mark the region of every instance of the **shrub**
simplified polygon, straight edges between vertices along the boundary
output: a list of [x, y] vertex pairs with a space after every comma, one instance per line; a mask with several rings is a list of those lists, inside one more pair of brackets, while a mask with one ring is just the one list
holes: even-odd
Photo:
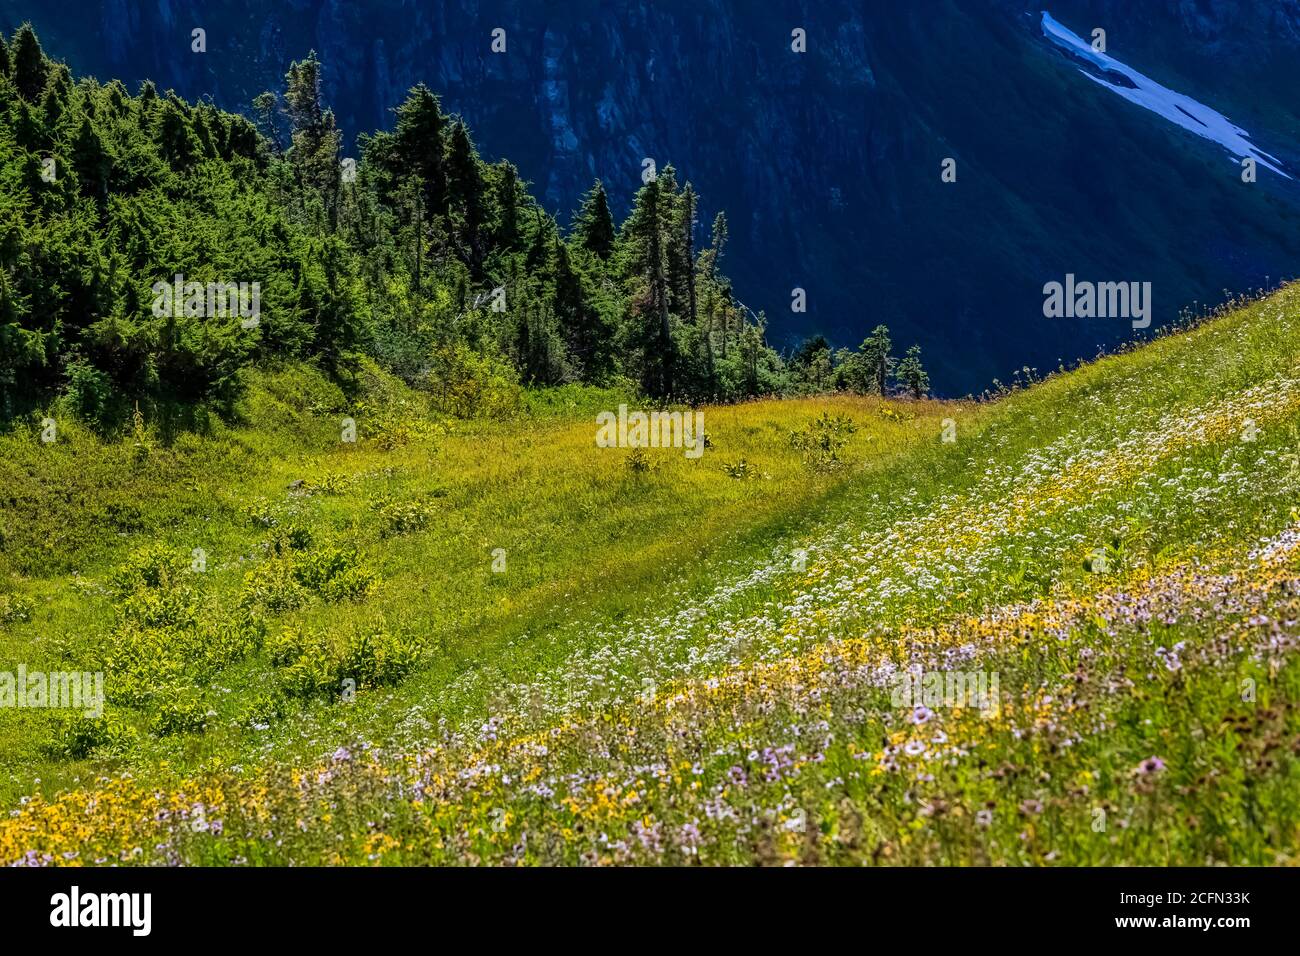
[[266, 648], [271, 664], [276, 667], [286, 667], [306, 655], [310, 640], [306, 633], [300, 629], [294, 628], [286, 628], [277, 636], [271, 638], [267, 643]]
[[313, 543], [313, 536], [311, 530], [298, 525], [285, 525], [274, 528], [268, 540], [270, 550], [276, 555], [282, 555], [294, 552], [301, 552], [309, 550]]
[[252, 699], [243, 711], [240, 722], [247, 726], [258, 726], [265, 727], [285, 716], [287, 712], [286, 700], [283, 694], [278, 690], [260, 693]]
[[431, 506], [423, 502], [413, 501], [400, 502], [388, 497], [383, 497], [374, 502], [372, 507], [378, 514], [381, 537], [399, 536], [424, 530], [428, 525], [433, 513]]
[[816, 470], [830, 470], [841, 466], [843, 462], [840, 456], [851, 435], [857, 431], [857, 424], [846, 416], [824, 413], [802, 430], [790, 432], [790, 444], [801, 452], [805, 464]]
[[147, 628], [128, 623], [117, 628], [108, 638], [108, 647], [102, 658], [103, 669], [114, 677], [106, 685], [107, 698], [114, 703], [131, 707], [144, 706], [151, 702], [160, 690], [186, 681], [188, 651], [196, 642], [184, 639], [185, 634], [165, 629]]
[[119, 400], [109, 376], [104, 372], [84, 362], [73, 360], [66, 368], [67, 384], [64, 395], [64, 402], [72, 412], [86, 421], [98, 426], [106, 426], [118, 411]]
[[196, 591], [187, 587], [179, 587], [166, 590], [139, 590], [124, 598], [118, 605], [119, 612], [124, 620], [149, 628], [190, 628], [196, 623], [198, 611]]
[[151, 544], [135, 551], [110, 576], [109, 587], [117, 597], [116, 609], [121, 623], [145, 629], [191, 629], [197, 622], [200, 603], [199, 594], [188, 583], [190, 575], [183, 561], [167, 547], [159, 544]]
[[29, 600], [17, 594], [5, 594], [0, 596], [0, 627], [5, 627], [18, 623], [26, 623], [30, 621], [35, 605]]
[[[261, 649], [265, 638], [265, 623], [259, 618], [245, 612], [233, 617], [224, 617], [213, 621], [199, 620], [199, 637], [203, 651], [198, 659], [209, 671], [214, 672], [243, 660]], [[195, 675], [199, 682], [203, 681], [206, 673], [200, 672]]]
[[281, 612], [300, 608], [314, 594], [331, 603], [347, 600], [361, 600], [370, 595], [378, 584], [379, 576], [362, 562], [360, 555], [353, 549], [327, 548], [319, 551], [300, 551], [286, 550], [275, 555], [246, 574], [241, 605], [248, 610], [257, 606], [273, 612]]
[[634, 475], [644, 475], [654, 470], [656, 466], [642, 448], [634, 448], [624, 460], [625, 467]]
[[490, 353], [478, 353], [463, 343], [455, 343], [434, 349], [427, 371], [418, 378], [417, 385], [430, 394], [438, 411], [459, 418], [506, 418], [519, 413], [524, 407], [524, 397], [517, 372], [508, 362]]
[[151, 722], [150, 729], [153, 734], [161, 737], [200, 732], [205, 729], [209, 714], [201, 701], [184, 699], [178, 695], [167, 697], [162, 701]]
[[245, 574], [241, 605], [246, 608], [260, 607], [275, 614], [296, 609], [305, 604], [308, 596], [295, 577], [293, 562], [289, 556], [276, 556], [255, 567]]
[[264, 639], [264, 623], [248, 613], [231, 618], [206, 613], [185, 627], [152, 627], [124, 621], [109, 637], [102, 661], [104, 669], [114, 677], [108, 686], [108, 695], [113, 702], [128, 706], [144, 706], [177, 687], [207, 684], [221, 670], [246, 658], [260, 649]]
[[138, 549], [110, 576], [110, 585], [121, 597], [144, 589], [161, 590], [174, 586], [186, 569], [186, 565], [165, 545], [154, 543]]
[[732, 463], [723, 463], [723, 472], [735, 480], [755, 480], [761, 477], [765, 479], [770, 478], [769, 474], [762, 472], [743, 457]]
[[56, 729], [54, 740], [50, 749], [55, 755], [73, 759], [85, 759], [100, 750], [121, 750], [130, 744], [135, 732], [116, 716], [105, 714], [94, 718], [79, 714], [63, 718]]
[[[416, 442], [430, 443], [445, 434], [445, 430], [436, 424], [418, 417], [399, 417], [391, 412], [371, 426], [371, 436], [376, 446], [385, 451], [389, 451]], [[419, 413], [408, 412], [411, 416]]]
[[108, 689], [112, 701], [129, 706], [145, 706], [170, 689], [207, 682], [220, 669], [243, 659], [261, 647], [265, 627], [248, 613], [232, 617], [205, 606], [201, 593], [189, 583], [197, 579], [169, 549], [157, 544], [136, 550], [110, 577], [110, 591], [116, 595], [117, 623], [103, 641], [101, 665], [115, 676]]
[[281, 686], [287, 696], [300, 698], [340, 694], [346, 680], [351, 679], [358, 687], [396, 684], [417, 666], [421, 651], [419, 643], [412, 638], [392, 632], [382, 622], [370, 626], [355, 629], [343, 636], [330, 636], [289, 628], [269, 645], [271, 661], [280, 671]]
[[355, 482], [355, 477], [332, 472], [322, 476], [319, 480], [308, 482], [307, 487], [310, 492], [331, 495], [342, 494], [349, 490]]
[[350, 549], [331, 548], [303, 556], [294, 569], [295, 579], [305, 588], [318, 594], [327, 601], [360, 600], [368, 596], [373, 591], [379, 580], [378, 574], [364, 565], [357, 551]]
[[276, 527], [285, 515], [286, 509], [283, 505], [269, 501], [264, 497], [260, 497], [243, 509], [243, 513], [254, 527], [262, 529], [268, 529]]

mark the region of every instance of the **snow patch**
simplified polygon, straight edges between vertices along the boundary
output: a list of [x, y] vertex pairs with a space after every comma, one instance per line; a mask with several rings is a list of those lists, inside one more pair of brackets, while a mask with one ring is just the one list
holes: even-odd
[[1292, 179], [1280, 166], [1280, 160], [1262, 151], [1250, 141], [1248, 132], [1234, 124], [1218, 112], [1192, 98], [1167, 88], [1110, 56], [1094, 50], [1090, 44], [1056, 20], [1047, 11], [1043, 11], [1041, 24], [1044, 35], [1059, 47], [1092, 64], [1109, 76], [1123, 77], [1132, 88], [1119, 81], [1097, 76], [1083, 69], [1079, 71], [1090, 80], [1111, 90], [1120, 96], [1159, 115], [1192, 133], [1220, 144], [1238, 158], [1252, 157], [1260, 164], [1286, 178]]

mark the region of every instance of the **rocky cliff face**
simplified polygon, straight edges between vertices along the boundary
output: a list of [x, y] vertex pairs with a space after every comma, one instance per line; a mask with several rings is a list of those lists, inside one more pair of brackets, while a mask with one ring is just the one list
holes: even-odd
[[[485, 157], [513, 159], [547, 205], [564, 218], [596, 176], [624, 199], [638, 185], [643, 157], [674, 165], [703, 195], [701, 240], [715, 211], [726, 209], [734, 241], [724, 262], [745, 302], [767, 311], [778, 344], [817, 330], [850, 345], [884, 321], [903, 344], [919, 340], [944, 392], [977, 390], [1021, 365], [1051, 366], [1129, 333], [1115, 322], [1052, 323], [1041, 316], [1042, 284], [1067, 272], [1155, 283], [1157, 322], [1174, 317], [1180, 308], [1294, 272], [1300, 245], [1294, 191], [1272, 181], [1244, 193], [1226, 156], [1094, 88], [1040, 39], [1037, 3], [1008, 0], [942, 0], [913, 4], [851, 0], [664, 0], [629, 2], [506, 0], [259, 0], [72, 3], [78, 14], [0, 0], [0, 29], [31, 17], [48, 48], [79, 71], [137, 81], [148, 76], [188, 97], [210, 96], [220, 107], [243, 109], [260, 90], [277, 87], [289, 61], [315, 48], [325, 64], [324, 95], [350, 133], [387, 126], [406, 89], [422, 80], [440, 93], [448, 110], [465, 114]], [[1135, 67], [1204, 100], [1267, 138], [1263, 148], [1294, 159], [1300, 132], [1293, 92], [1300, 32], [1300, 0], [1260, 3], [1239, 0], [1062, 0], [1051, 12], [1082, 34], [1103, 25], [1112, 51]], [[808, 290], [808, 312], [790, 313], [792, 288]], [[207, 54], [190, 52], [190, 31], [207, 30]], [[940, 183], [940, 162], [957, 159], [957, 183]], [[807, 31], [807, 54], [791, 51], [791, 30]], [[492, 30], [505, 29], [506, 53], [492, 53]]]

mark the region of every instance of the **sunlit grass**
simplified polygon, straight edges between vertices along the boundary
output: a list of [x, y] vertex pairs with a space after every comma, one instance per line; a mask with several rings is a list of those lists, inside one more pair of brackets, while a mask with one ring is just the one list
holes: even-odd
[[[36, 610], [0, 633], [6, 653], [36, 663], [82, 660], [119, 628], [124, 598], [102, 588], [111, 569], [157, 538], [183, 559], [202, 546], [211, 563], [184, 588], [134, 596], [150, 614], [171, 614], [182, 590], [199, 620], [221, 622], [247, 599], [246, 572], [282, 564], [296, 607], [256, 613], [266, 644], [243, 654], [236, 628], [200, 658], [231, 662], [186, 690], [214, 712], [202, 731], [158, 736], [150, 721], [174, 700], [121, 708], [134, 733], [80, 761], [47, 752], [53, 722], [31, 711], [0, 715], [11, 761], [5, 799], [44, 794], [0, 827], [0, 850], [9, 858], [228, 863], [1289, 863], [1300, 838], [1300, 712], [1294, 708], [1300, 583], [1300, 293], [1290, 288], [1186, 332], [1060, 375], [987, 404], [886, 402], [837, 396], [705, 409], [711, 448], [696, 462], [677, 449], [650, 450], [635, 469], [628, 450], [595, 448], [593, 417], [575, 406], [512, 422], [421, 425], [417, 397], [389, 391], [403, 415], [357, 414], [358, 444], [336, 441], [343, 405], [296, 411], [291, 372], [253, 391], [246, 423], [191, 446], [211, 474], [181, 457], [160, 464], [203, 482], [211, 497], [165, 492], [135, 533], [86, 535], [76, 580], [56, 566], [6, 583]], [[945, 703], [920, 716], [892, 699], [891, 682], [905, 668], [998, 675], [996, 714]], [[356, 695], [305, 694], [268, 709], [266, 692], [290, 687], [284, 634], [310, 649], [328, 678], [365, 671]], [[86, 473], [52, 472], [45, 505], [74, 525], [97, 480], [141, 481], [107, 449]], [[353, 601], [302, 569], [324, 561], [375, 586]], [[24, 474], [41, 475], [40, 450], [27, 435], [5, 438]], [[846, 439], [833, 455], [808, 455], [830, 433]], [[89, 775], [125, 771], [132, 776], [106, 786]], [[102, 797], [85, 817], [86, 788]]]
[[[265, 545], [278, 528], [306, 528], [317, 541], [357, 550], [380, 581], [365, 601], [314, 602], [284, 612], [254, 611], [270, 638], [287, 628], [338, 634], [377, 623], [420, 637], [421, 664], [400, 692], [404, 700], [437, 701], [440, 687], [466, 669], [546, 667], [564, 659], [568, 643], [551, 635], [573, 620], [619, 620], [709, 581], [705, 558], [754, 554], [815, 518], [822, 502], [863, 470], [882, 467], [910, 447], [935, 439], [945, 405], [909, 402], [890, 412], [880, 400], [844, 397], [752, 403], [704, 410], [711, 447], [697, 460], [674, 448], [646, 450], [651, 467], [643, 473], [628, 468], [629, 449], [595, 447], [595, 417], [545, 416], [501, 423], [438, 421], [396, 437], [391, 409], [355, 413], [357, 442], [340, 441], [349, 406], [312, 377], [280, 372], [254, 384], [240, 424], [199, 440], [186, 436], [138, 461], [129, 441], [105, 443], [70, 421], [52, 446], [23, 431], [3, 437], [5, 467], [28, 478], [21, 506], [6, 513], [6, 525], [31, 522], [10, 538], [8, 588], [36, 603], [32, 622], [0, 630], [0, 659], [50, 671], [92, 661], [113, 641], [114, 601], [102, 584], [113, 568], [143, 544], [160, 541], [185, 565], [201, 550], [206, 568], [191, 581], [207, 606], [226, 611], [238, 606], [248, 572], [266, 562]], [[123, 716], [142, 733], [111, 765], [141, 767], [166, 759], [178, 771], [215, 759], [251, 758], [279, 728], [251, 730], [246, 709], [274, 682], [273, 670], [260, 653], [182, 691], [216, 713], [204, 733], [158, 740], [147, 732], [150, 707]], [[49, 752], [57, 721], [49, 712], [0, 711], [7, 774], [0, 791], [12, 796], [67, 785], [87, 768]], [[857, 422], [839, 469], [811, 469], [792, 446], [789, 435], [827, 411]], [[355, 731], [379, 733], [402, 713], [368, 714], [374, 696], [365, 686], [349, 708], [326, 700], [307, 706]], [[131, 500], [136, 531], [95, 524], [104, 500]], [[418, 513], [415, 530], [385, 526], [385, 507]], [[400, 392], [407, 422], [423, 422], [418, 395]], [[732, 478], [723, 465], [744, 460], [752, 477]], [[35, 541], [43, 531], [55, 546], [47, 551]]]

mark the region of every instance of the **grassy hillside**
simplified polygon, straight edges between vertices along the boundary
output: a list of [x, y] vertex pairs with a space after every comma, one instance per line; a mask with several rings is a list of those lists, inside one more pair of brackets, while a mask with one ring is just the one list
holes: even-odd
[[[615, 623], [659, 605], [669, 583], [684, 599], [719, 573], [699, 561], [754, 559], [810, 521], [811, 511], [849, 481], [869, 455], [886, 458], [928, 439], [942, 405], [919, 402], [898, 413], [876, 398], [751, 403], [706, 411], [706, 457], [691, 461], [681, 449], [651, 449], [642, 454], [595, 447], [594, 412], [630, 399], [586, 388], [539, 393], [522, 417], [495, 424], [437, 418], [419, 395], [373, 369], [354, 403], [317, 374], [298, 369], [263, 374], [254, 382], [237, 424], [164, 446], [148, 434], [109, 444], [70, 421], [57, 423], [57, 441], [43, 444], [38, 426], [0, 437], [4, 488], [0, 660], [26, 663], [29, 670], [105, 670], [110, 708], [104, 719], [67, 721], [42, 710], [0, 709], [0, 734], [8, 776], [0, 789], [10, 799], [41, 778], [47, 787], [75, 780], [90, 750], [132, 766], [163, 763], [190, 770], [213, 758], [256, 758], [268, 745], [295, 748], [300, 717], [340, 724], [351, 732], [382, 733], [404, 716], [404, 709], [470, 676], [489, 686], [562, 663], [581, 619]], [[858, 423], [839, 455], [857, 466], [825, 467], [793, 447], [789, 438], [827, 412]], [[356, 700], [339, 700], [347, 677], [359, 683]], [[341, 440], [347, 418], [355, 422], [356, 442]], [[480, 694], [464, 704], [482, 711], [492, 703]], [[386, 695], [398, 684], [404, 697], [390, 705]], [[286, 641], [299, 641], [306, 654], [292, 655]]]
[[[1295, 662], [1300, 556], [1295, 499], [1300, 473], [1300, 289], [1291, 287], [1180, 334], [979, 406], [829, 397], [705, 409], [712, 447], [698, 460], [658, 449], [636, 466], [629, 451], [594, 447], [594, 414], [619, 396], [575, 389], [502, 423], [448, 426], [393, 380], [372, 372], [357, 409], [300, 369], [264, 375], [252, 386], [240, 423], [164, 448], [147, 438], [109, 446], [70, 425], [51, 446], [22, 431], [4, 437], [3, 661], [106, 671], [106, 717], [64, 725], [42, 711], [0, 711], [6, 767], [0, 858], [33, 862], [356, 863], [1290, 863], [1300, 839], [1300, 673]], [[899, 699], [899, 676], [907, 671], [946, 679], [934, 698]], [[957, 673], [989, 690], [983, 698], [953, 692]], [[339, 415], [353, 414], [359, 441], [339, 442]], [[205, 570], [191, 570], [193, 548], [205, 549]], [[493, 572], [493, 549], [505, 548], [505, 571]]]

